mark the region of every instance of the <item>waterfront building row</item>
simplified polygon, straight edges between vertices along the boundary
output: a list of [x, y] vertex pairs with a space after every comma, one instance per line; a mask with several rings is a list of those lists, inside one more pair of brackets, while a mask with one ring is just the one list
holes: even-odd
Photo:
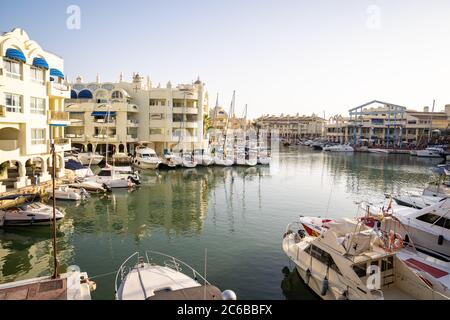
[[107, 143], [111, 152], [134, 153], [134, 147], [140, 142], [151, 142], [157, 153], [162, 154], [165, 149], [188, 149], [204, 147], [204, 115], [208, 115], [208, 95], [205, 89], [205, 85], [199, 79], [192, 84], [181, 84], [173, 88], [170, 80], [165, 87], [153, 87], [149, 77], [145, 84], [139, 74], [133, 74], [131, 82], [124, 81], [121, 74], [119, 82], [100, 82], [98, 78], [95, 82], [83, 82], [80, 76], [72, 86], [70, 99], [66, 100], [65, 110], [70, 114], [70, 124], [66, 132], [66, 137], [71, 139], [74, 146], [87, 151], [105, 151]]
[[270, 115], [264, 115], [256, 119], [254, 122], [257, 128], [268, 131], [273, 130], [278, 130], [279, 137], [285, 138], [300, 139], [307, 138], [309, 139], [323, 137], [326, 120], [318, 116], [313, 113], [311, 116], [300, 115], [298, 114], [294, 116], [281, 114], [280, 116]]
[[428, 107], [424, 107], [423, 111], [418, 111], [390, 103], [375, 100], [349, 110], [349, 116], [345, 117], [338, 115], [331, 117], [326, 125], [325, 136], [328, 140], [344, 143], [361, 144], [374, 144], [388, 146], [399, 146], [407, 144], [419, 146], [424, 146], [430, 139], [442, 137], [448, 132], [450, 124], [450, 105], [446, 105], [442, 111], [436, 112], [430, 111]]

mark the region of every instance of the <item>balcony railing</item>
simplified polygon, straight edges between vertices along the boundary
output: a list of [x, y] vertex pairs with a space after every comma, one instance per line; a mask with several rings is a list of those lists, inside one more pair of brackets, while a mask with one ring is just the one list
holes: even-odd
[[54, 143], [57, 145], [65, 145], [70, 143], [70, 139], [68, 138], [61, 138], [57, 137], [59, 138], [54, 138]]
[[59, 83], [52, 81], [50, 82], [52, 87], [59, 90], [63, 91], [67, 91], [69, 90], [69, 86], [65, 85], [66, 84]]
[[70, 116], [68, 112], [60, 111], [48, 111], [49, 121], [66, 121], [70, 122]]

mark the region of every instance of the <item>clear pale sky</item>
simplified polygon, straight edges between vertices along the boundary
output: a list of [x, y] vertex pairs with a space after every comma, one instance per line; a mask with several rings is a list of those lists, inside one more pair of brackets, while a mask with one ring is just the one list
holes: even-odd
[[[398, 0], [282, 1], [246, 0], [122, 1], [54, 1], [48, 0], [32, 1], [16, 0], [3, 3], [0, 13], [0, 31], [9, 31], [15, 27], [21, 27], [45, 49], [56, 53], [65, 59], [65, 73], [73, 80], [78, 73], [88, 81], [94, 81], [98, 72], [102, 81], [116, 81], [120, 72], [129, 80], [133, 71], [145, 76], [149, 74], [154, 84], [164, 85], [170, 80], [174, 84], [192, 82], [199, 75], [206, 84], [213, 104], [218, 91], [223, 107], [229, 108], [232, 92], [236, 90], [236, 114], [241, 115], [244, 104], [248, 102], [249, 118], [265, 114], [310, 114], [314, 112], [328, 117], [337, 113], [347, 115], [347, 110], [371, 100], [377, 99], [419, 109], [435, 100], [437, 111], [450, 102], [450, 0]], [[69, 5], [78, 5], [81, 10], [81, 29], [69, 30], [66, 26], [67, 15], [66, 10]]]

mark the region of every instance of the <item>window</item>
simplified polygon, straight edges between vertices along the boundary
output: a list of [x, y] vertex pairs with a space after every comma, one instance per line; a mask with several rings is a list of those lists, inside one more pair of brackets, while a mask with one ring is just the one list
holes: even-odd
[[42, 84], [43, 84], [45, 79], [45, 74], [44, 70], [38, 68], [32, 67], [30, 68], [31, 80]]
[[45, 144], [46, 136], [46, 134], [45, 129], [31, 129], [31, 143], [34, 145]]
[[450, 229], [450, 223], [449, 219], [447, 219], [441, 216], [437, 215], [433, 213], [427, 213], [423, 215], [416, 218], [419, 220], [430, 224], [431, 224], [442, 227], [448, 229]]
[[4, 62], [4, 66], [6, 71], [6, 76], [12, 78], [17, 79], [21, 79], [21, 63], [14, 61], [9, 60], [5, 60]]
[[40, 98], [31, 97], [30, 104], [30, 109], [31, 113], [38, 114], [45, 114], [45, 100]]
[[6, 110], [9, 112], [22, 112], [23, 101], [23, 97], [20, 95], [13, 94], [9, 93], [5, 93], [5, 98]]
[[365, 277], [367, 275], [366, 264], [364, 263], [360, 264], [356, 264], [352, 266], [352, 267], [354, 271], [358, 276], [359, 277]]
[[310, 247], [305, 250], [305, 252], [307, 252], [311, 254], [311, 256], [326, 265], [329, 265], [331, 269], [332, 269], [340, 274], [341, 274], [338, 268], [330, 254], [315, 246], [316, 245], [311, 245]]
[[114, 91], [112, 94], [112, 99], [123, 99], [123, 93], [119, 91]]
[[149, 134], [152, 135], [159, 134], [163, 134], [163, 129], [159, 128], [156, 129], [152, 128], [150, 129], [149, 130]]

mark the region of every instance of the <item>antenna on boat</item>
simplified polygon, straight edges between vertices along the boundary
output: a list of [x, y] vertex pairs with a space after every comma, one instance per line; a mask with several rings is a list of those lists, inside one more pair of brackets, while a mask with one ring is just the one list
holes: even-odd
[[206, 300], [206, 291], [207, 279], [206, 281], [207, 273], [207, 248], [205, 248], [205, 254], [204, 271], [204, 283], [205, 281], [204, 286], [204, 300]]

